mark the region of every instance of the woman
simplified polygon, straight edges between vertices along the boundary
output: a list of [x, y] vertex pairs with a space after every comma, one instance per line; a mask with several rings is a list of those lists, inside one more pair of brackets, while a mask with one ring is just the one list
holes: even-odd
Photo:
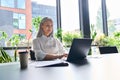
[[42, 19], [40, 23], [39, 30], [37, 36], [37, 38], [33, 40], [33, 49], [35, 52], [35, 56], [37, 60], [51, 60], [59, 58], [66, 57], [67, 55], [65, 52], [65, 51], [61, 42], [53, 37], [53, 23], [52, 19], [51, 19], [47, 17], [46, 17]]

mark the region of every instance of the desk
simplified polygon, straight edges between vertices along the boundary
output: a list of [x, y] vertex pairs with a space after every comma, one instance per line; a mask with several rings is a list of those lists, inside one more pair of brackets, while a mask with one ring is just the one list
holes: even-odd
[[20, 66], [19, 63], [1, 64], [0, 65], [0, 80], [120, 80], [120, 54], [106, 54], [99, 57], [89, 57], [87, 58], [87, 62], [84, 63], [79, 65], [77, 64], [69, 63], [69, 66], [65, 67], [51, 67], [39, 68], [35, 68], [32, 64], [31, 62], [28, 67], [28, 68], [24, 70], [20, 70]]

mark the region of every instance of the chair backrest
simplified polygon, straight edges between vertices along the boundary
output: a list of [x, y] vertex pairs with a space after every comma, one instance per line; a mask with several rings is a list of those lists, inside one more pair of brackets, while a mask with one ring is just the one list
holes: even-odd
[[30, 56], [31, 60], [36, 60], [35, 56], [35, 52], [32, 50], [30, 50]]
[[115, 46], [105, 46], [103, 47], [99, 47], [100, 54], [109, 54], [114, 53], [118, 53], [117, 47]]

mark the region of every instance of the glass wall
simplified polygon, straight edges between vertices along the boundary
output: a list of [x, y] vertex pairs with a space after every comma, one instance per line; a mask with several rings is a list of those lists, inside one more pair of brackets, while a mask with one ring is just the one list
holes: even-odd
[[91, 32], [94, 33], [96, 31], [98, 34], [103, 33], [103, 28], [102, 24], [103, 26], [102, 19], [102, 11], [101, 4], [101, 0], [89, 0], [89, 10], [90, 18], [90, 22]]
[[107, 16], [108, 30], [108, 34], [111, 35], [116, 31], [120, 31], [120, 10], [119, 12], [120, 3], [119, 5], [120, 1], [118, 0], [106, 0], [107, 12]]
[[27, 0], [17, 0], [17, 8], [24, 9], [25, 9], [25, 1]]
[[61, 25], [63, 30], [66, 31], [80, 31], [79, 18], [79, 11], [78, 0], [61, 0]]

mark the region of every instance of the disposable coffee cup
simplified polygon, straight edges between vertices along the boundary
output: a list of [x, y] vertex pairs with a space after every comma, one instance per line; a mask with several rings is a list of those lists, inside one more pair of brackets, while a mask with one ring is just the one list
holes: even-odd
[[19, 52], [20, 67], [22, 69], [26, 69], [28, 66], [28, 52], [26, 51], [23, 51]]

